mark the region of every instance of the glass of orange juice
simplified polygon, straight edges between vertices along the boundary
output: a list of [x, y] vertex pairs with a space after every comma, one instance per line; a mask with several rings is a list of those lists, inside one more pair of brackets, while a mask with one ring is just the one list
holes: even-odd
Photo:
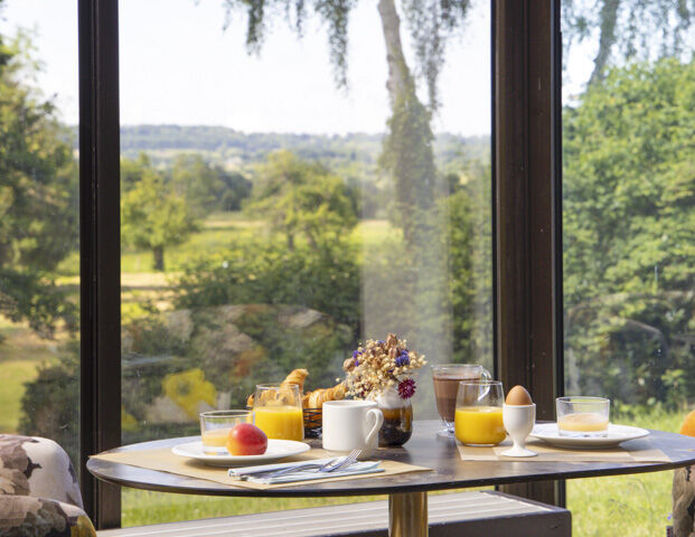
[[200, 413], [201, 436], [203, 447], [203, 452], [207, 454], [228, 454], [226, 445], [229, 432], [233, 427], [239, 423], [253, 423], [253, 416], [251, 411], [247, 410], [217, 410]]
[[456, 439], [464, 444], [478, 446], [488, 446], [497, 445], [505, 439], [506, 435], [503, 423], [503, 414], [504, 392], [502, 382], [493, 380], [461, 381], [458, 388], [455, 414], [454, 429]]
[[253, 410], [255, 425], [265, 432], [268, 438], [302, 441], [304, 437], [302, 402], [302, 394], [297, 384], [259, 384], [255, 389]]
[[584, 436], [600, 436], [605, 435], [608, 428], [610, 415], [610, 400], [606, 398], [589, 396], [565, 396], [556, 399], [556, 407], [558, 431], [561, 436], [580, 434]]

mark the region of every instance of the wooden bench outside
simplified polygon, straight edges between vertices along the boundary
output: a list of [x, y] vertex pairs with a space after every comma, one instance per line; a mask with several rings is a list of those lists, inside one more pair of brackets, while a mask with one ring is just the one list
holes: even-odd
[[[98, 531], [99, 537], [150, 537], [154, 536], [171, 537], [217, 537], [221, 536], [240, 537], [387, 537], [388, 519], [388, 501], [373, 501], [361, 503], [303, 509], [144, 526], [132, 528]], [[493, 491], [472, 491], [428, 496], [429, 532], [430, 537], [547, 537], [571, 537], [571, 517], [568, 510]]]

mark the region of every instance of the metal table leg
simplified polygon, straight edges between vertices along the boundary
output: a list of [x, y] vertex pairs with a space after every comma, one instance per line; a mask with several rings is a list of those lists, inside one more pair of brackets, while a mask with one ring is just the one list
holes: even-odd
[[412, 493], [389, 494], [389, 537], [428, 537], [428, 523], [427, 492], [414, 492]]

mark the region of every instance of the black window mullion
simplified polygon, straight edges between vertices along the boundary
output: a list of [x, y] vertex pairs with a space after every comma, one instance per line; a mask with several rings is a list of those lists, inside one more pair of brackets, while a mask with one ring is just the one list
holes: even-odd
[[120, 303], [120, 217], [119, 194], [119, 95], [118, 72], [118, 0], [78, 0], [80, 122], [79, 129], [80, 175], [80, 302], [81, 306], [80, 431], [80, 475], [86, 510], [98, 528], [120, 527], [120, 488], [95, 481], [85, 467], [88, 456], [119, 445], [121, 440]]
[[[554, 415], [554, 400], [562, 391], [562, 305], [561, 270], [559, 134], [560, 129], [559, 102], [559, 0], [494, 0], [494, 142], [494, 190], [496, 223], [495, 248], [496, 295], [495, 300], [496, 369], [506, 388], [521, 384], [529, 388], [537, 405], [537, 419], [552, 419]], [[561, 505], [564, 496], [562, 482], [535, 482], [503, 486], [506, 492]]]

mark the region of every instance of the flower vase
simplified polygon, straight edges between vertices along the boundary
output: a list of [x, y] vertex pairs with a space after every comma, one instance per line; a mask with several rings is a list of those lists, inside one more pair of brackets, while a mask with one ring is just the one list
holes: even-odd
[[378, 407], [382, 412], [384, 416], [383, 424], [379, 432], [378, 443], [380, 447], [387, 447], [400, 446], [404, 444], [410, 439], [412, 432], [413, 411], [410, 399], [402, 399], [395, 387], [388, 387], [379, 394], [376, 399]]

